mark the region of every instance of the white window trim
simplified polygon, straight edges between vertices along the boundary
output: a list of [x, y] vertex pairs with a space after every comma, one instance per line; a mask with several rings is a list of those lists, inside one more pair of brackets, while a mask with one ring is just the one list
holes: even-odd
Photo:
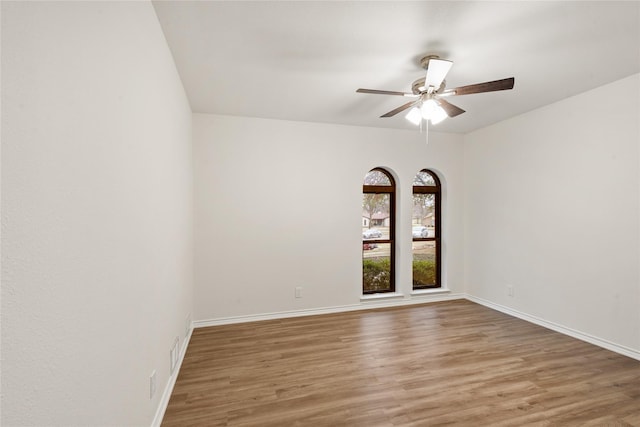
[[410, 294], [412, 296], [430, 295], [439, 294], [444, 294], [452, 292], [449, 289], [445, 288], [433, 288], [431, 289], [422, 289], [412, 290]]
[[369, 301], [387, 300], [392, 299], [401, 299], [405, 296], [401, 293], [395, 292], [384, 292], [382, 293], [378, 293], [368, 294], [362, 295], [360, 299], [362, 302]]

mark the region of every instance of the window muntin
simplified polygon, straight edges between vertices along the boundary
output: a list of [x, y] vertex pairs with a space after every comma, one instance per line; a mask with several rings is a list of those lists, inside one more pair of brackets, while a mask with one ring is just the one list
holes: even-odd
[[441, 247], [440, 236], [441, 186], [437, 175], [428, 169], [423, 169], [414, 176], [413, 189], [412, 241], [413, 290], [441, 287]]
[[392, 176], [385, 169], [377, 168], [367, 173], [363, 183], [362, 222], [363, 294], [368, 294], [395, 291], [395, 183]]

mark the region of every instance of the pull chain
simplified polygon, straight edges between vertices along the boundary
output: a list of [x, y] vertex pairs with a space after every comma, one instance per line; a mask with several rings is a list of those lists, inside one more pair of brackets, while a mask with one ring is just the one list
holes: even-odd
[[426, 139], [426, 144], [428, 147], [429, 141], [429, 120], [427, 119], [425, 119], [426, 124], [425, 122], [426, 132], [425, 131]]
[[430, 144], [429, 143], [429, 134], [428, 136], [429, 130], [429, 120], [427, 119], [421, 119], [419, 124], [420, 128], [420, 133], [425, 132], [425, 137], [426, 145]]

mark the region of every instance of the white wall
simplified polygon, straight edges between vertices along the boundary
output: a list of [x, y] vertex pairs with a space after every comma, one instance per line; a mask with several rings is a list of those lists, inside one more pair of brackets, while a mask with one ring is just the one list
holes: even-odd
[[[185, 320], [192, 306], [192, 201], [191, 112], [151, 3], [141, 2], [2, 2], [2, 426], [150, 425], [169, 377], [169, 350], [176, 336], [185, 339]], [[155, 368], [159, 387], [154, 399], [149, 399], [149, 376]]]
[[[640, 86], [638, 74], [625, 79], [508, 120], [465, 136], [465, 275], [468, 291], [471, 295], [620, 346], [640, 352], [639, 201]], [[507, 296], [508, 285], [514, 287], [514, 297]]]
[[[445, 263], [444, 282], [454, 292], [462, 292], [462, 191], [462, 136], [431, 133], [428, 147], [420, 131], [406, 131], [196, 114], [193, 121], [195, 170], [196, 290], [195, 319], [205, 320], [360, 304], [361, 293], [361, 213], [362, 183], [365, 173], [377, 166], [387, 167], [398, 181], [400, 206], [398, 218], [402, 234], [398, 239], [397, 290], [408, 296], [411, 289], [411, 187], [414, 174], [423, 167], [432, 168], [440, 174], [445, 189], [443, 222]], [[302, 298], [296, 299], [293, 289], [298, 286], [303, 287]]]

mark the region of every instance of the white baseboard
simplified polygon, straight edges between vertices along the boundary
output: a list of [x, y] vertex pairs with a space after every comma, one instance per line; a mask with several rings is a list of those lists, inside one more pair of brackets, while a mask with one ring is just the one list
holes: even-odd
[[444, 293], [437, 293], [414, 296], [407, 298], [397, 298], [365, 300], [358, 304], [321, 308], [297, 310], [252, 315], [228, 317], [195, 321], [193, 322], [194, 328], [225, 325], [229, 324], [288, 318], [353, 311], [370, 309], [388, 307], [412, 305], [432, 302], [453, 300], [465, 298], [464, 294], [455, 294], [443, 292]]
[[187, 336], [185, 338], [180, 350], [180, 354], [175, 368], [169, 379], [169, 380], [164, 390], [153, 420], [151, 426], [152, 427], [160, 427], [176, 382], [182, 364], [193, 332], [193, 321], [192, 325]]
[[613, 343], [609, 341], [566, 327], [562, 325], [539, 318], [502, 305], [498, 304], [470, 295], [466, 295], [465, 298], [471, 301], [512, 316], [572, 337], [606, 349], [640, 361], [640, 351]]

